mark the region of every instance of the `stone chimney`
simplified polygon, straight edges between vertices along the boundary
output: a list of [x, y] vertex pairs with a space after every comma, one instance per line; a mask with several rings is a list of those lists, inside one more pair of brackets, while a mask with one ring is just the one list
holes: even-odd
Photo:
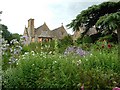
[[28, 21], [28, 31], [30, 36], [33, 37], [34, 37], [34, 19], [30, 18]]

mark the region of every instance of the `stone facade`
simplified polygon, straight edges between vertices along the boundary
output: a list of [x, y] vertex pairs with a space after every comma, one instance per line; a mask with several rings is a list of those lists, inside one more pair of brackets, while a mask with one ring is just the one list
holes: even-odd
[[[79, 27], [79, 30], [75, 31], [73, 35], [72, 34], [73, 41], [77, 40], [80, 36], [81, 38], [81, 33], [85, 32], [84, 31], [84, 28], [83, 27]], [[87, 31], [86, 35], [91, 36], [89, 35], [96, 34], [97, 33], [97, 29], [96, 31], [95, 27], [91, 27], [93, 28], [90, 28], [88, 32]]]
[[38, 28], [34, 28], [34, 19], [29, 19], [28, 22], [28, 27], [25, 27], [24, 31], [23, 36], [25, 39], [25, 43], [28, 44], [32, 42], [36, 42], [51, 41], [53, 39], [62, 39], [66, 36], [68, 35], [68, 34], [65, 29], [63, 25], [60, 26], [60, 27], [53, 30], [50, 30], [47, 25], [46, 23], [45, 23], [39, 27]]

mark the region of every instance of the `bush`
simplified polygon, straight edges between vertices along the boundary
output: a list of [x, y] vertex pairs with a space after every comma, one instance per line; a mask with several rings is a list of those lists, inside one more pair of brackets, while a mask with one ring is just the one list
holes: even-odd
[[111, 33], [113, 34], [109, 34], [99, 38], [99, 40], [103, 41], [104, 40], [108, 41], [109, 42], [117, 43], [118, 41], [117, 34], [115, 33]]
[[89, 36], [85, 36], [82, 41], [84, 43], [91, 43], [92, 41], [91, 37]]
[[65, 49], [69, 46], [73, 45], [74, 44], [71, 36], [69, 35], [67, 36], [66, 36], [61, 40], [58, 41], [58, 45], [59, 51], [58, 49], [59, 53], [64, 53]]
[[85, 36], [82, 38], [78, 38], [76, 42], [78, 43], [76, 44], [88, 43], [92, 43], [93, 42], [91, 37], [89, 36]]
[[61, 55], [47, 55], [43, 53], [39, 54], [29, 53], [30, 54], [26, 54], [26, 56], [22, 56], [18, 63], [18, 65], [17, 67], [12, 69], [8, 69], [4, 74], [3, 81], [3, 87], [6, 88], [25, 88], [75, 88], [76, 84], [78, 84], [79, 83], [78, 72], [75, 70], [77, 66], [76, 64], [72, 63], [73, 58], [71, 58]]

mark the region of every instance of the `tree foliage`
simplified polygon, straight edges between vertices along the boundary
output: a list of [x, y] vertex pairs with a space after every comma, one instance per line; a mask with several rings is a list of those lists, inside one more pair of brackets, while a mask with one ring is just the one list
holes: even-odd
[[101, 18], [97, 21], [96, 26], [97, 27], [101, 30], [105, 30], [109, 32], [111, 32], [115, 30], [117, 30], [118, 39], [119, 45], [120, 43], [120, 12], [115, 12], [117, 13], [114, 13], [102, 16], [103, 17], [99, 17]]
[[12, 35], [12, 39], [17, 39], [19, 42], [20, 38], [20, 36], [22, 36], [17, 33], [13, 33]]
[[72, 37], [69, 35], [67, 36], [66, 36], [61, 40], [62, 44], [68, 45], [72, 45], [73, 43]]
[[12, 39], [17, 39], [19, 42], [20, 38], [20, 35], [17, 33], [12, 34], [9, 30], [8, 32], [8, 27], [6, 25], [0, 24], [1, 25], [2, 33], [2, 38], [3, 38], [8, 41], [9, 44]]
[[71, 23], [67, 25], [69, 28], [73, 28], [73, 31], [79, 30], [79, 27], [81, 27], [85, 26], [85, 32], [84, 30], [83, 35], [87, 33], [90, 28], [94, 26], [101, 16], [107, 15], [105, 16], [109, 15], [107, 14], [115, 13], [120, 11], [120, 1], [118, 2], [104, 2], [98, 5], [94, 5], [90, 7], [86, 10], [84, 10], [79, 14], [78, 14], [74, 20], [73, 19]]
[[[79, 27], [81, 27], [85, 26], [85, 30], [82, 34], [82, 38], [89, 30], [89, 29], [95, 25], [96, 25], [96, 29], [98, 32], [98, 33], [102, 31], [108, 32], [111, 33], [116, 29], [117, 30], [118, 42], [119, 43], [118, 48], [118, 54], [120, 54], [120, 1], [118, 2], [104, 2], [98, 5], [94, 5], [90, 7], [86, 10], [83, 10], [80, 14], [79, 13], [76, 17], [71, 23], [67, 25], [69, 28], [73, 28], [74, 31], [79, 30]], [[119, 57], [120, 59], [120, 56]]]
[[10, 42], [10, 41], [12, 38], [12, 32], [11, 34], [8, 30], [8, 27], [5, 25], [1, 24], [2, 34], [2, 38], [3, 38], [9, 42]]
[[103, 15], [105, 16], [99, 17], [101, 18], [97, 21], [96, 26], [97, 27], [102, 30], [104, 29], [105, 30], [113, 30], [117, 29], [120, 25], [120, 12], [116, 12], [116, 13], [109, 14]]

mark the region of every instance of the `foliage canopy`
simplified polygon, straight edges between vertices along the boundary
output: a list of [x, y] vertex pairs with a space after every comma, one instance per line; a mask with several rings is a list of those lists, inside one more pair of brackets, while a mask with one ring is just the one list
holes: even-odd
[[[89, 29], [90, 28], [94, 26], [97, 22], [99, 20], [100, 23], [100, 20], [99, 19], [102, 19], [100, 17], [105, 15], [104, 19], [106, 19], [106, 22], [110, 20], [107, 20], [106, 18], [108, 14], [111, 14], [112, 16], [112, 13], [115, 13], [120, 11], [120, 1], [118, 2], [104, 2], [98, 5], [94, 5], [88, 8], [87, 10], [83, 10], [80, 14], [78, 14], [74, 20], [73, 19], [71, 23], [67, 25], [69, 28], [73, 28], [73, 31], [79, 30], [79, 27], [85, 27], [85, 32], [84, 30], [83, 35], [87, 33]], [[99, 31], [99, 30], [97, 27], [96, 29]], [[116, 26], [117, 25], [113, 26], [116, 27]]]

